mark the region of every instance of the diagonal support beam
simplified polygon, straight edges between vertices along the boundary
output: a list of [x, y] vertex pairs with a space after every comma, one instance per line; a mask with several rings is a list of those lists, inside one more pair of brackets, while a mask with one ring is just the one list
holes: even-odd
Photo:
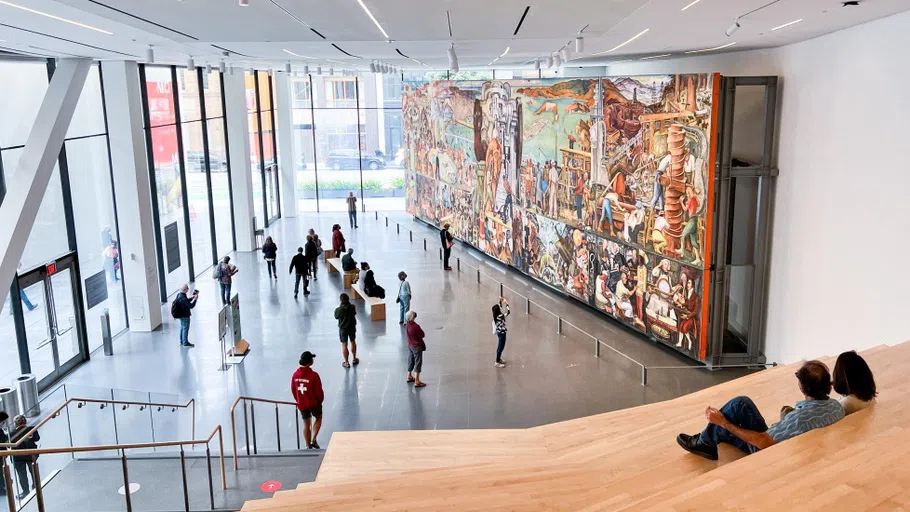
[[34, 124], [30, 132], [13, 178], [7, 184], [7, 191], [0, 209], [0, 282], [0, 298], [5, 299], [21, 258], [39, 208], [46, 191], [68, 129], [92, 63], [91, 59], [65, 59], [59, 61], [43, 100]]

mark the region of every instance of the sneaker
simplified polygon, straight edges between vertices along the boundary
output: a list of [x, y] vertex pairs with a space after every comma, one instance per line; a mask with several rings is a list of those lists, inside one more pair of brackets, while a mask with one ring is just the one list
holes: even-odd
[[354, 366], [359, 364], [359, 359], [355, 357], [352, 362]]
[[298, 294], [296, 292], [294, 295], [295, 300], [296, 299], [298, 298]]
[[689, 435], [681, 433], [676, 438], [678, 444], [685, 450], [689, 452], [703, 457], [710, 460], [718, 460], [718, 452], [716, 446], [710, 446], [701, 442], [699, 434], [693, 435]]
[[347, 362], [343, 362], [342, 365], [345, 368], [349, 368], [352, 366]]
[[306, 296], [310, 295], [312, 293], [308, 291], [305, 291], [304, 294]]
[[320, 449], [319, 443], [315, 441], [314, 440], [310, 446], [311, 449]]
[[195, 345], [191, 343], [186, 343], [181, 345], [184, 347], [191, 348], [195, 347]]
[[496, 362], [495, 364], [494, 362], [494, 367], [499, 368], [505, 368], [506, 366], [504, 363], [500, 362]]

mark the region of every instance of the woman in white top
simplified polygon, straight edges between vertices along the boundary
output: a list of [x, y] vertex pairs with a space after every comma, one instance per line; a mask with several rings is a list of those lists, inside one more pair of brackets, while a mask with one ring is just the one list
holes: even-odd
[[833, 388], [841, 397], [839, 401], [843, 407], [846, 415], [866, 408], [873, 404], [877, 395], [876, 387], [872, 372], [863, 358], [854, 351], [848, 351], [838, 356], [833, 373]]

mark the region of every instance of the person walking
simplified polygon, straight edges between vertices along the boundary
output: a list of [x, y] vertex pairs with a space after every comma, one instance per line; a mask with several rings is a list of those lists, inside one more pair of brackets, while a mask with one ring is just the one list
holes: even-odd
[[188, 336], [190, 325], [191, 310], [195, 307], [198, 299], [198, 290], [194, 291], [191, 297], [188, 297], [189, 289], [188, 285], [184, 284], [178, 293], [172, 305], [171, 311], [174, 318], [179, 320], [180, 324], [179, 339], [181, 346], [192, 348], [194, 344], [189, 343]]
[[[14, 467], [18, 477], [21, 492], [18, 496], [19, 500], [23, 500], [36, 485], [41, 483], [36, 481], [33, 464], [37, 459], [39, 455], [14, 455], [13, 458]], [[14, 419], [14, 430], [11, 436], [11, 443], [15, 444], [24, 438], [26, 438], [15, 448], [23, 450], [33, 450], [38, 449], [37, 442], [41, 440], [37, 429], [33, 429], [27, 425], [27, 421], [24, 415], [19, 414]], [[31, 474], [32, 479], [32, 483], [30, 486], [28, 475]]]
[[266, 262], [270, 278], [273, 278], [277, 280], [277, 275], [276, 260], [278, 248], [270, 235], [266, 239], [263, 245], [262, 250], [263, 255]]
[[407, 275], [403, 270], [397, 275], [401, 282], [400, 287], [396, 301], [399, 305], [400, 309], [400, 325], [404, 325], [406, 313], [409, 309], [411, 298], [411, 288], [410, 284], [407, 280]]
[[296, 271], [295, 277], [294, 296], [295, 300], [298, 296], [300, 283], [303, 281], [304, 293], [305, 296], [309, 295], [308, 286], [308, 274], [310, 269], [309, 262], [304, 252], [304, 248], [300, 247], [299, 246], [297, 254], [291, 260], [289, 268], [289, 273]]
[[[408, 368], [407, 383], [413, 382], [417, 388], [425, 387], [426, 384], [420, 380], [420, 375], [422, 368], [423, 354], [426, 350], [425, 339], [425, 334], [421, 327], [415, 321], [417, 316], [416, 312], [407, 311], [407, 325], [406, 329], [409, 353], [408, 358]], [[411, 375], [413, 371], [415, 375]]]
[[341, 225], [335, 224], [332, 229], [333, 232], [332, 239], [334, 255], [337, 258], [341, 257], [346, 250], [345, 243], [345, 239], [341, 231]]
[[[308, 351], [301, 353], [299, 361], [299, 367], [292, 376], [291, 383], [291, 391], [304, 423], [304, 438], [307, 449], [319, 449], [320, 447], [316, 439], [321, 428], [322, 420], [322, 406], [324, 399], [324, 394], [320, 376], [312, 368], [316, 355]], [[311, 431], [311, 418], [315, 418], [314, 424]]]
[[318, 268], [318, 258], [323, 255], [324, 249], [323, 251], [322, 241], [319, 237], [315, 232], [313, 228], [309, 228], [308, 236], [312, 236], [312, 240], [316, 249], [316, 257], [310, 261], [311, 267], [311, 275], [313, 278], [313, 280], [318, 280], [317, 274], [316, 272]]
[[502, 368], [506, 366], [505, 362], [501, 357], [505, 347], [507, 331], [506, 320], [510, 313], [509, 304], [505, 298], [500, 297], [499, 302], [492, 306], [492, 314], [493, 320], [492, 324], [494, 332], [498, 338], [495, 367]]
[[221, 292], [222, 305], [226, 305], [230, 302], [232, 282], [232, 277], [239, 271], [236, 266], [230, 264], [231, 257], [225, 256], [222, 261], [215, 270], [215, 279], [219, 281]]
[[306, 241], [304, 248], [304, 254], [306, 261], [308, 272], [308, 274], [315, 279], [316, 263], [319, 256], [319, 251], [312, 235], [307, 235]]
[[449, 230], [450, 225], [447, 221], [443, 226], [443, 229], [440, 233], [440, 238], [441, 240], [444, 258], [444, 270], [451, 271], [452, 269], [449, 265], [449, 261], [451, 254], [451, 249], [454, 244], [454, 238]]
[[347, 204], [350, 223], [352, 229], [355, 229], [359, 227], [357, 224], [356, 207], [357, 199], [354, 195], [353, 191], [351, 191], [346, 199]]
[[338, 323], [340, 341], [342, 345], [343, 359], [344, 357], [343, 368], [350, 368], [348, 343], [350, 342], [351, 348], [352, 361], [353, 365], [358, 365], [356, 338], [356, 309], [350, 301], [350, 297], [345, 293], [340, 294], [340, 305], [334, 310], [334, 316]]

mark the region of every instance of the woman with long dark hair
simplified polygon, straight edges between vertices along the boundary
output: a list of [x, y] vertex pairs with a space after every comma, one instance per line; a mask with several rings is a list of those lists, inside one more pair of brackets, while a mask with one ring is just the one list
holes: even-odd
[[498, 341], [496, 356], [496, 360], [494, 366], [498, 368], [504, 368], [506, 365], [501, 357], [506, 343], [507, 328], [506, 323], [506, 318], [510, 313], [510, 309], [507, 300], [501, 296], [499, 302], [492, 306], [492, 316], [493, 320], [492, 324], [494, 333], [497, 335]]
[[837, 358], [833, 373], [833, 389], [842, 397], [838, 399], [847, 415], [866, 408], [874, 403], [877, 392], [873, 375], [868, 365], [862, 357], [854, 351], [841, 353]]
[[277, 253], [278, 249], [271, 236], [266, 238], [266, 239], [262, 247], [262, 252], [268, 268], [269, 276], [271, 278], [278, 279], [277, 273], [276, 262]]

